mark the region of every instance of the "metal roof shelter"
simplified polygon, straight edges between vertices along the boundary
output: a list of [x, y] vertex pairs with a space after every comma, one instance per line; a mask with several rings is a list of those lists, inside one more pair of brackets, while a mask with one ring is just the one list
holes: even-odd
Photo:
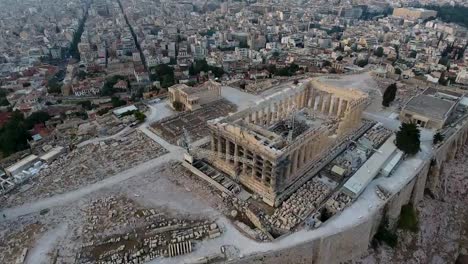
[[345, 184], [343, 187], [343, 192], [350, 196], [354, 198], [358, 197], [364, 190], [371, 181], [379, 174], [380, 170], [394, 154], [398, 150], [394, 143], [395, 136], [391, 136], [378, 150], [378, 152], [375, 152]]

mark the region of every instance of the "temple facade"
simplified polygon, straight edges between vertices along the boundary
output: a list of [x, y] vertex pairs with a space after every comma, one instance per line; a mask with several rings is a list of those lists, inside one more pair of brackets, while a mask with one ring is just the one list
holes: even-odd
[[[227, 117], [210, 121], [209, 126], [211, 133], [211, 151], [219, 153], [219, 158], [214, 159], [213, 164], [250, 190], [263, 198], [266, 203], [272, 206], [277, 206], [303, 183], [309, 179], [333, 157], [337, 155], [342, 146], [346, 146], [351, 141], [353, 136], [362, 132], [363, 124], [361, 116], [367, 101], [367, 94], [356, 90], [337, 88], [321, 83], [318, 79], [313, 79], [285, 92], [271, 97], [260, 102], [256, 106]], [[248, 160], [252, 162], [241, 162]]]

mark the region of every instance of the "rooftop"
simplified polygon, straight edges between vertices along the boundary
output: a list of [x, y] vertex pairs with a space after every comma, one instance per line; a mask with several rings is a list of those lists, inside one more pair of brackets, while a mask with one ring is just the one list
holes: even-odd
[[453, 102], [432, 96], [422, 94], [414, 97], [410, 100], [404, 108], [405, 110], [413, 112], [436, 119], [444, 120], [452, 108], [456, 104]]
[[30, 163], [36, 161], [38, 157], [35, 155], [30, 155], [22, 159], [16, 163], [6, 168], [5, 170], [10, 172], [14, 172], [19, 169], [20, 169], [24, 166], [28, 165]]
[[356, 197], [367, 187], [370, 181], [376, 177], [380, 170], [383, 166], [397, 149], [393, 142], [396, 136], [392, 136], [380, 147], [378, 152], [374, 153], [361, 167], [344, 185], [345, 190], [349, 191], [351, 196]]

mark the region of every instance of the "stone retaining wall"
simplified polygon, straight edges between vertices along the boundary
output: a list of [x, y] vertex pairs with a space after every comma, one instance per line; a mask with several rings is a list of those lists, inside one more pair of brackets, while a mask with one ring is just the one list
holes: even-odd
[[457, 126], [454, 133], [450, 137], [446, 138], [445, 142], [434, 150], [434, 154], [418, 167], [419, 172], [411, 179], [381, 207], [374, 211], [371, 216], [356, 225], [349, 227], [344, 230], [340, 231], [338, 226], [335, 234], [324, 236], [280, 250], [276, 250], [247, 256], [241, 259], [228, 262], [229, 263], [249, 263], [258, 264], [262, 263], [295, 264], [300, 263], [323, 264], [329, 264], [338, 263], [359, 257], [366, 253], [373, 237], [377, 230], [383, 215], [388, 216], [390, 226], [395, 226], [399, 217], [402, 206], [409, 203], [418, 204], [423, 198], [425, 189], [440, 187], [440, 182], [444, 179], [439, 179], [443, 165], [447, 161], [453, 159], [458, 151], [468, 142], [468, 120]]

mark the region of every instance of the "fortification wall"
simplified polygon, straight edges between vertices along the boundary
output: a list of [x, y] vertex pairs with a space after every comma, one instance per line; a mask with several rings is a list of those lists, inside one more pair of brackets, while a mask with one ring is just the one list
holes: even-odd
[[466, 121], [462, 124], [457, 126], [451, 135], [447, 137], [443, 144], [439, 146], [434, 151], [433, 155], [424, 162], [417, 168], [418, 172], [414, 177], [408, 180], [397, 193], [395, 193], [382, 205], [369, 211], [369, 215], [360, 222], [355, 225], [349, 226], [342, 230], [336, 227], [337, 232], [331, 235], [319, 236], [315, 239], [308, 241], [283, 249], [251, 255], [228, 263], [251, 263], [258, 264], [263, 263], [282, 264], [295, 263], [329, 264], [338, 263], [358, 257], [366, 253], [373, 236], [376, 232], [383, 216], [387, 216], [391, 225], [395, 226], [400, 214], [401, 208], [404, 205], [410, 203], [416, 204], [422, 200], [426, 188], [440, 188], [440, 180], [441, 171], [445, 162], [454, 158], [457, 153], [468, 143], [468, 122]]

